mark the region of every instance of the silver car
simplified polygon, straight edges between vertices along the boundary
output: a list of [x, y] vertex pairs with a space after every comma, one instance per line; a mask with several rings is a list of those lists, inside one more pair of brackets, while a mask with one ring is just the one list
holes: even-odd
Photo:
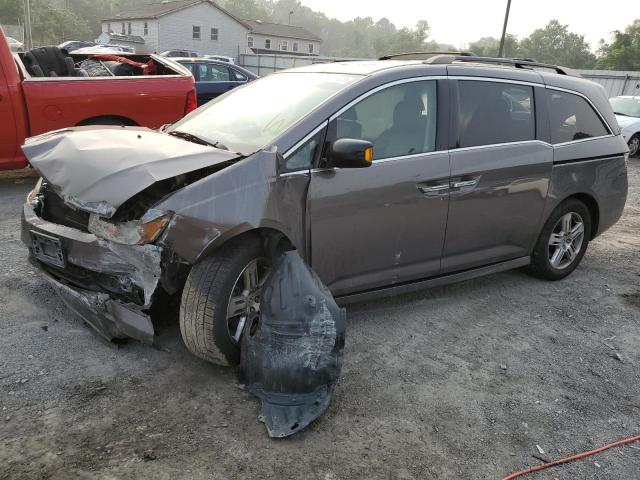
[[619, 220], [626, 200], [628, 149], [603, 88], [560, 68], [527, 61], [441, 55], [422, 60], [386, 60], [315, 65], [268, 75], [221, 96], [160, 132], [137, 127], [78, 127], [29, 139], [23, 150], [43, 179], [25, 203], [21, 234], [36, 265], [44, 272], [73, 309], [107, 338], [130, 337], [153, 343], [155, 315], [163, 315], [167, 298], [180, 300], [179, 321], [184, 342], [194, 354], [211, 361], [229, 365], [238, 362], [241, 335], [261, 306], [262, 287], [275, 254], [295, 248], [342, 303], [381, 297], [520, 267], [540, 278], [557, 281], [573, 272], [585, 254], [589, 242]]

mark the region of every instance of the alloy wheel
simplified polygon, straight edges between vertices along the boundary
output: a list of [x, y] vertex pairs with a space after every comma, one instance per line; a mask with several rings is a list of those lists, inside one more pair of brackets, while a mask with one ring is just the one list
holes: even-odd
[[632, 137], [628, 144], [630, 152], [629, 151], [629, 156], [632, 157], [636, 155], [640, 149], [640, 137], [636, 135]]
[[584, 223], [582, 218], [577, 212], [570, 212], [560, 217], [553, 229], [548, 242], [548, 258], [551, 265], [557, 269], [565, 269], [575, 261], [581, 250], [584, 239]]
[[239, 343], [243, 332], [250, 319], [258, 315], [260, 310], [260, 300], [263, 286], [270, 269], [270, 264], [266, 258], [256, 258], [247, 264], [241, 272], [234, 284], [230, 297], [227, 310], [227, 327], [229, 335], [234, 343]]

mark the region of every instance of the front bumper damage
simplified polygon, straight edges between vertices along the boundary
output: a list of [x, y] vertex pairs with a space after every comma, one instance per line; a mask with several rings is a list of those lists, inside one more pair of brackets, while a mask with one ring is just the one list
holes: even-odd
[[[30, 260], [43, 272], [50, 283], [69, 307], [73, 311], [108, 340], [130, 337], [152, 345], [154, 338], [154, 328], [149, 313], [153, 295], [157, 288], [161, 275], [162, 248], [154, 245], [123, 245], [101, 239], [92, 234], [47, 221], [37, 216], [31, 203], [26, 203], [23, 208], [21, 238], [30, 249]], [[34, 233], [58, 239], [64, 254], [64, 267], [35, 258], [33, 238]]]

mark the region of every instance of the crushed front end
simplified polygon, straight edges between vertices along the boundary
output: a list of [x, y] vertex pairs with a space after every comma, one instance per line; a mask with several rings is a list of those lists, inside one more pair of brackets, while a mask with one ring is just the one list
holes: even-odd
[[161, 277], [162, 248], [152, 244], [125, 244], [101, 238], [89, 230], [94, 215], [68, 206], [45, 182], [39, 182], [23, 208], [21, 235], [23, 241], [29, 249], [30, 261], [40, 269], [70, 308], [108, 340], [130, 337], [149, 344], [153, 342], [154, 330], [149, 313], [152, 301]]

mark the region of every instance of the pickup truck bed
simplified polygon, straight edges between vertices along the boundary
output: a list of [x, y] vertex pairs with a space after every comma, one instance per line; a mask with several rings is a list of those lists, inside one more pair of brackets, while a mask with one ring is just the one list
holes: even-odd
[[[46, 76], [34, 75], [34, 68], [25, 66], [28, 53], [12, 54], [0, 29], [0, 117], [2, 121], [0, 132], [0, 170], [22, 168], [28, 164], [20, 148], [25, 138], [58, 129], [76, 125], [107, 124], [137, 125], [156, 128], [179, 119], [196, 107], [195, 84], [189, 70], [175, 62], [156, 55], [121, 55], [137, 63], [149, 63], [153, 68], [146, 74], [139, 68], [92, 68], [90, 74], [99, 76]], [[70, 57], [77, 68], [88, 59], [86, 55], [70, 55], [63, 51], [63, 55]], [[109, 66], [109, 61], [93, 60], [94, 65], [97, 61]]]

